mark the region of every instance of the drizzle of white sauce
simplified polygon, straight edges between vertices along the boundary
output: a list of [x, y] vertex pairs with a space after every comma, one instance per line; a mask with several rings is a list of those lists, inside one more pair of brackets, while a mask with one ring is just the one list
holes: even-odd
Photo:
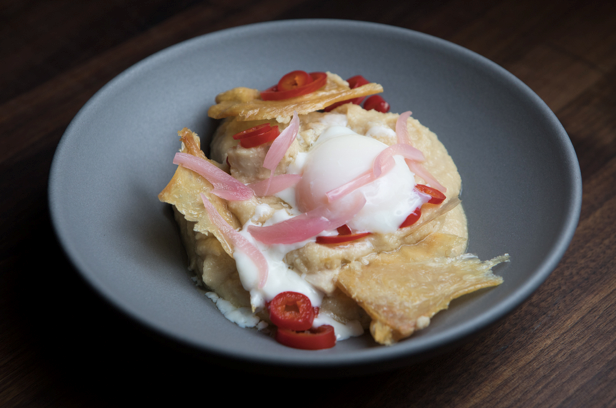
[[355, 320], [349, 322], [345, 324], [340, 322], [325, 314], [319, 314], [315, 319], [313, 325], [315, 328], [325, 324], [333, 326], [337, 341], [345, 340], [350, 337], [354, 337], [362, 335], [364, 331], [359, 321]]
[[374, 138], [377, 136], [385, 136], [389, 138], [394, 138], [395, 141], [397, 137], [395, 131], [388, 127], [384, 125], [373, 125], [366, 133], [367, 138], [368, 137]]
[[[215, 292], [207, 292], [206, 296], [212, 300], [223, 315], [229, 320], [235, 323], [242, 328], [251, 327], [256, 327], [261, 329], [267, 327], [267, 323], [263, 322], [256, 316], [254, 314], [250, 308], [244, 307], [237, 308], [231, 303], [221, 298]], [[262, 324], [265, 323], [265, 326]]]
[[[261, 251], [268, 263], [268, 279], [263, 288], [258, 288], [258, 274], [257, 269], [251, 259], [240, 251], [235, 251], [234, 256], [243, 287], [250, 292], [252, 305], [254, 309], [262, 308], [278, 294], [285, 291], [293, 291], [306, 295], [314, 306], [320, 306], [323, 294], [302, 278], [284, 262], [284, 256], [289, 252], [316, 240], [315, 238], [293, 244], [282, 244], [268, 245], [255, 240], [247, 230], [248, 225], [257, 225], [250, 219], [243, 227], [240, 233]], [[292, 217], [286, 210], [277, 210], [272, 217], [262, 225], [266, 226], [284, 221]]]
[[346, 114], [338, 114], [330, 113], [332, 114], [325, 115], [321, 118], [320, 122], [327, 128], [327, 127], [338, 126], [342, 126], [347, 127], [348, 125], [348, 120]]

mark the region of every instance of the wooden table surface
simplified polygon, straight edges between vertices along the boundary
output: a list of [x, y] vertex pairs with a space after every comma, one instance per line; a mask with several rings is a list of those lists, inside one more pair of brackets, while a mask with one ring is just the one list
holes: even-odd
[[[471, 407], [587, 407], [616, 406], [616, 2], [595, 0], [521, 0], [357, 1], [344, 4], [325, 0], [103, 1], [69, 0], [0, 0], [0, 314], [0, 406], [108, 407], [165, 403], [174, 406], [211, 403], [226, 385], [234, 387], [224, 395], [225, 404], [248, 403], [260, 397], [300, 406]], [[583, 203], [579, 225], [572, 242], [557, 268], [529, 299], [471, 343], [420, 364], [366, 377], [335, 380], [295, 380], [258, 376], [210, 365], [154, 338], [102, 301], [79, 277], [57, 243], [48, 215], [47, 186], [52, 156], [67, 125], [82, 106], [103, 85], [130, 66], [153, 53], [184, 40], [222, 29], [264, 21], [303, 18], [337, 18], [378, 22], [420, 31], [464, 46], [496, 62], [525, 82], [550, 106], [568, 133], [579, 158], [583, 180]]]

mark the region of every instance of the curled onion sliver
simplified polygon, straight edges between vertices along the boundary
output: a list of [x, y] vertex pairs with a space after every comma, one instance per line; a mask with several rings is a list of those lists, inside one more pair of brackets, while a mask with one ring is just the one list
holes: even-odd
[[252, 189], [257, 197], [261, 197], [267, 194], [272, 195], [284, 190], [297, 184], [301, 178], [301, 175], [297, 174], [286, 174], [272, 177], [268, 179], [253, 183], [248, 184], [248, 187]]
[[186, 168], [195, 172], [203, 177], [211, 183], [215, 188], [209, 192], [227, 200], [238, 201], [248, 200], [254, 195], [252, 190], [239, 181], [234, 178], [205, 159], [186, 153], [176, 153], [173, 163], [177, 165], [181, 165]]
[[395, 166], [395, 162], [393, 156], [398, 155], [402, 156], [406, 159], [421, 161], [425, 160], [423, 153], [417, 149], [407, 144], [400, 144], [400, 143], [388, 147], [381, 152], [375, 159], [373, 165], [373, 169], [361, 175], [347, 183], [335, 189], [329, 191], [325, 194], [329, 203], [333, 202], [341, 198], [355, 190], [375, 180], [381, 176], [387, 173]]
[[249, 226], [248, 231], [255, 239], [268, 245], [279, 244], [290, 244], [300, 242], [309, 239], [326, 230], [333, 230], [345, 224], [349, 221], [362, 209], [366, 202], [366, 200], [363, 194], [356, 194], [353, 196], [349, 197], [349, 202], [344, 205], [339, 206], [335, 211], [325, 206], [321, 206], [313, 210], [290, 219], [270, 226], [261, 227], [255, 226]]
[[[326, 193], [326, 197], [329, 203], [333, 202], [368, 184], [375, 180], [376, 180], [373, 170], [369, 170], [356, 178], [347, 183], [346, 183], [341, 186]], [[381, 175], [388, 173], [395, 165], [395, 160], [386, 161], [381, 168]]]
[[388, 162], [393, 161], [393, 157], [397, 155], [403, 156], [406, 159], [416, 161], [424, 161], [425, 158], [422, 152], [408, 144], [402, 144], [398, 143], [390, 146], [383, 150], [376, 158], [373, 165], [373, 173], [375, 178], [378, 178], [381, 174], [383, 169]]
[[[422, 178], [431, 186], [444, 193], [447, 189], [441, 184], [419, 163], [407, 158], [406, 161], [411, 171]], [[404, 144], [411, 145], [408, 135], [407, 121], [412, 112], [408, 111], [401, 114], [397, 120], [396, 125], [396, 132], [399, 144]]]
[[297, 136], [299, 129], [299, 120], [297, 112], [294, 111], [292, 120], [287, 128], [283, 130], [279, 136], [273, 142], [268, 151], [264, 160], [263, 167], [270, 170], [270, 178], [264, 195], [267, 195], [272, 178], [276, 168]]
[[401, 114], [397, 120], [395, 128], [398, 141], [398, 143], [403, 144], [410, 144], [408, 139], [408, 135], [407, 122], [412, 113], [411, 111], [406, 111]]
[[425, 180], [427, 184], [443, 193], [447, 191], [446, 187], [441, 184], [419, 163], [411, 160], [407, 160], [407, 164], [412, 172], [421, 177]]
[[203, 193], [200, 193], [201, 197], [210, 220], [219, 230], [223, 236], [233, 244], [234, 250], [243, 252], [245, 254], [251, 259], [257, 268], [259, 276], [258, 288], [263, 288], [267, 280], [269, 267], [266, 259], [259, 249], [233, 228], [218, 212]]

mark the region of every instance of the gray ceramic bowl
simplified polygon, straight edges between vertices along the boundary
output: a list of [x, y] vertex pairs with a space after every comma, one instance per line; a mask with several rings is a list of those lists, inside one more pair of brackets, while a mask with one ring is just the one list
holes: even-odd
[[[120, 310], [152, 330], [206, 356], [251, 369], [289, 369], [297, 375], [327, 371], [342, 376], [405, 365], [452, 347], [505, 315], [529, 296], [558, 264], [575, 231], [581, 204], [581, 180], [577, 160], [568, 136], [550, 109], [523, 82], [479, 55], [445, 41], [408, 30], [369, 23], [328, 20], [301, 20], [266, 23], [231, 29], [192, 39], [153, 55], [124, 72], [99, 91], [75, 117], [63, 137], [55, 155], [50, 178], [50, 205], [52, 218], [60, 240], [72, 262], [90, 284]], [[360, 74], [383, 85], [393, 112], [413, 111], [413, 116], [434, 131], [450, 152], [463, 179], [462, 198], [468, 218], [471, 251], [484, 260], [509, 252], [512, 262], [494, 268], [505, 279], [505, 284], [455, 300], [449, 309], [436, 315], [429, 328], [391, 347], [376, 346], [369, 334], [338, 343], [334, 349], [314, 352], [286, 348], [264, 334], [239, 327], [226, 320], [190, 280], [183, 248], [169, 209], [156, 198], [176, 170], [171, 160], [178, 147], [177, 130], [187, 126], [207, 138], [218, 124], [206, 115], [217, 93], [242, 85], [263, 90], [275, 83], [281, 75], [296, 69], [334, 72], [345, 78]]]

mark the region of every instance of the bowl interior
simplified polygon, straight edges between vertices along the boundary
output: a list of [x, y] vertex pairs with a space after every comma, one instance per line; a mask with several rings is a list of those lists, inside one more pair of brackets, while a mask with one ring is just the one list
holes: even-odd
[[[500, 67], [469, 51], [438, 39], [407, 30], [374, 24], [326, 20], [304, 20], [260, 24], [222, 31], [190, 40], [156, 54], [124, 72], [98, 92], [77, 115], [63, 137], [55, 156], [50, 181], [50, 205], [55, 228], [70, 258], [88, 281], [111, 302], [148, 327], [205, 352], [246, 362], [303, 367], [324, 367], [379, 364], [383, 362], [408, 361], [458, 340], [498, 319], [526, 298], [547, 277], [565, 251], [577, 223], [581, 198], [579, 167], [567, 135], [551, 111], [532, 91]], [[216, 94], [237, 86], [265, 89], [275, 83], [282, 74], [296, 69], [334, 72], [346, 78], [359, 74], [383, 85], [392, 112], [413, 111], [413, 116], [437, 134], [458, 166], [463, 182], [462, 202], [467, 213], [470, 239], [469, 251], [485, 260], [509, 252], [511, 263], [494, 268], [505, 279], [504, 285], [481, 291], [454, 301], [449, 310], [437, 314], [429, 328], [392, 347], [379, 347], [366, 335], [341, 342], [333, 349], [315, 353], [286, 348], [258, 331], [241, 329], [225, 319], [191, 281], [179, 235], [169, 208], [156, 198], [176, 170], [171, 160], [179, 145], [176, 132], [186, 126], [199, 133], [205, 146], [218, 123], [206, 116]]]

